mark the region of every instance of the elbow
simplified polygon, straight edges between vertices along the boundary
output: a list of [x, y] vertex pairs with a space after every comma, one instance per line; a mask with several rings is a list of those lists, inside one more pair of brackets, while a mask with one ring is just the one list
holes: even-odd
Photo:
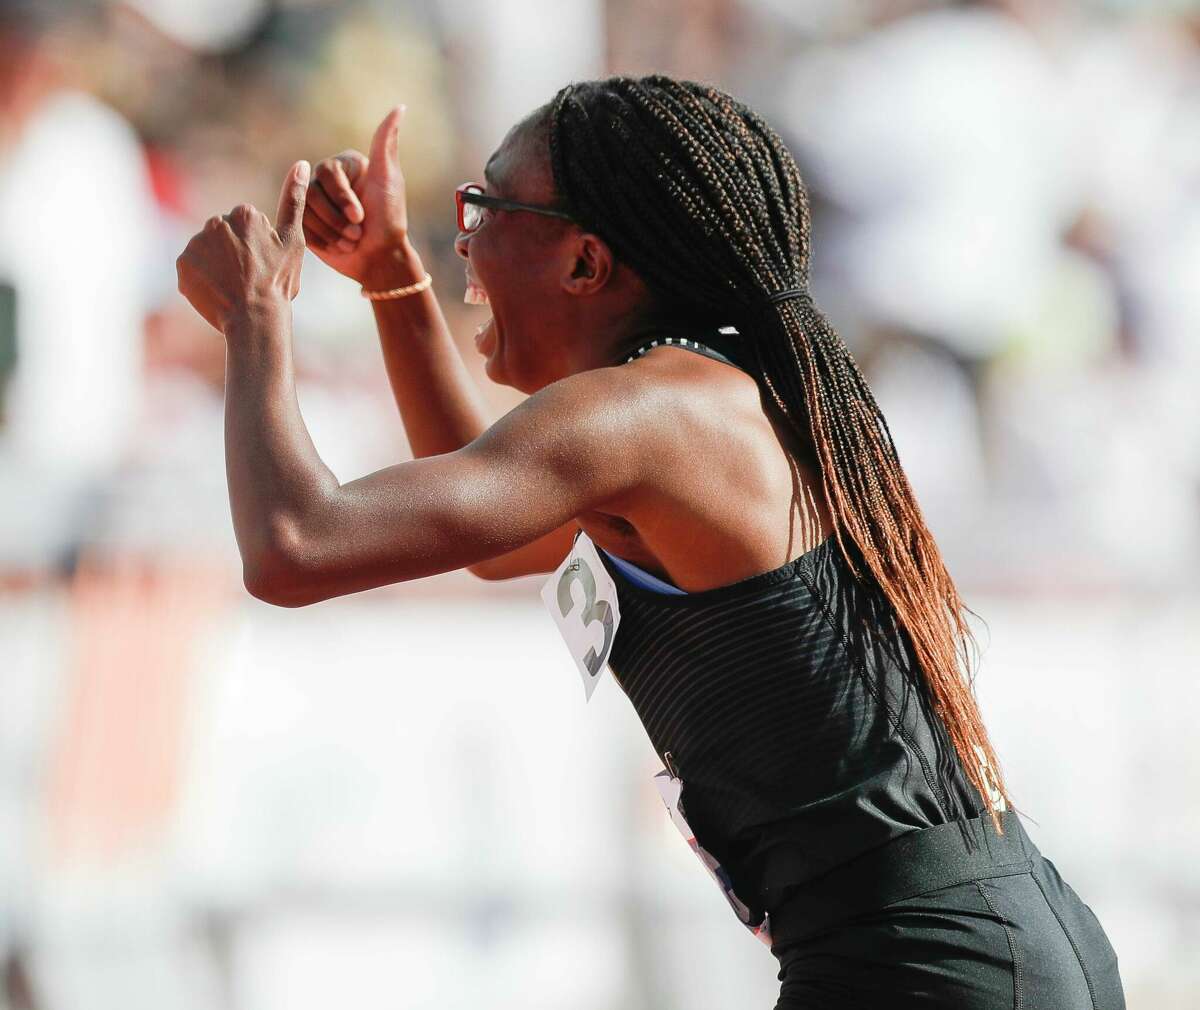
[[249, 594], [260, 601], [279, 607], [298, 608], [317, 602], [319, 598], [306, 591], [302, 582], [281, 565], [243, 564], [243, 584]]
[[289, 525], [276, 527], [269, 547], [250, 558], [243, 557], [243, 583], [248, 593], [255, 598], [275, 606], [290, 608], [299, 608], [319, 601], [323, 598], [315, 593], [313, 583], [303, 563], [305, 555], [295, 528]]

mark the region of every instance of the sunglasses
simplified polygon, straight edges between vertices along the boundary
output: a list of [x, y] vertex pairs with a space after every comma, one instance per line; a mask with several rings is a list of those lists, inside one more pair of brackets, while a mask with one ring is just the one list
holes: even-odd
[[567, 212], [547, 207], [511, 201], [485, 195], [483, 187], [475, 183], [464, 183], [456, 188], [455, 194], [458, 230], [462, 233], [471, 233], [478, 229], [484, 221], [484, 209], [507, 210], [520, 210], [563, 219], [575, 223], [573, 218]]

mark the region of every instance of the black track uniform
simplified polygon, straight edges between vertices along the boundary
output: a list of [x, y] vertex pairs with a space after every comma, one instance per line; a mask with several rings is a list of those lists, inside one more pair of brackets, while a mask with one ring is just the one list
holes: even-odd
[[[1115, 954], [1096, 918], [1035, 847], [1011, 810], [1004, 813], [1005, 836], [998, 838], [966, 777], [941, 720], [934, 715], [908, 636], [857, 554], [851, 554], [864, 578], [855, 579], [834, 536], [778, 568], [711, 591], [689, 593], [639, 577], [637, 567], [598, 551], [617, 589], [621, 621], [607, 661], [662, 758], [683, 783], [680, 804], [699, 844], [719, 862], [754, 924], [767, 914], [783, 985], [778, 1008], [953, 1007], [957, 1010], [1115, 1010], [1125, 1007]], [[695, 340], [672, 336], [669, 343], [738, 366], [736, 347], [720, 332]], [[662, 337], [637, 349], [627, 361], [669, 341]]]

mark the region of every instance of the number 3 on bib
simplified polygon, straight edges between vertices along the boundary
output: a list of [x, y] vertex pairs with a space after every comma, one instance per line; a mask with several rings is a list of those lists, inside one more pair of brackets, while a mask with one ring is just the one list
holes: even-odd
[[600, 560], [595, 545], [582, 530], [577, 536], [568, 555], [540, 591], [542, 599], [558, 627], [579, 670], [584, 683], [585, 695], [589, 700], [608, 659], [619, 623], [619, 607], [615, 584]]

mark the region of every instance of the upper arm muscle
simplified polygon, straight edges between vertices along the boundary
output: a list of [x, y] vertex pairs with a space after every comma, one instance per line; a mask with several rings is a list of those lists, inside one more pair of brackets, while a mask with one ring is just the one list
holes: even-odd
[[555, 550], [574, 517], [635, 489], [651, 463], [642, 441], [650, 427], [638, 424], [639, 411], [616, 369], [599, 369], [568, 377], [534, 394], [468, 445], [452, 453], [405, 462], [347, 483], [301, 522], [296, 552], [282, 567], [287, 576], [272, 594], [273, 602], [296, 605], [484, 563], [545, 539]]
[[578, 523], [573, 519], [549, 533], [523, 546], [499, 556], [468, 566], [471, 573], [485, 580], [504, 580], [532, 574], [553, 572], [569, 552], [579, 527]]

